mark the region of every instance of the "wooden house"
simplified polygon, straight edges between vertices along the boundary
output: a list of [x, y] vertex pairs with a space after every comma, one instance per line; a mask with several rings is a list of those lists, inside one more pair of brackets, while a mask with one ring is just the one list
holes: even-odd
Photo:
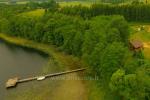
[[131, 40], [130, 43], [130, 49], [134, 51], [139, 51], [143, 49], [144, 47], [142, 42], [138, 40]]

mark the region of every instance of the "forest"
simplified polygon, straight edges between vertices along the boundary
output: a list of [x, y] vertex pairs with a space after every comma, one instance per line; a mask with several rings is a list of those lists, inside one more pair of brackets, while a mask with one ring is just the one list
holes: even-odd
[[65, 7], [60, 10], [60, 12], [61, 12], [68, 15], [78, 15], [84, 18], [89, 18], [100, 15], [120, 15], [124, 16], [126, 20], [131, 21], [139, 21], [144, 22], [145, 20], [145, 22], [149, 21], [149, 17], [150, 13], [149, 8], [150, 10], [150, 5], [136, 4], [137, 5], [132, 4], [128, 5], [117, 5], [101, 4], [93, 4], [90, 8], [88, 7], [75, 6], [71, 7], [68, 9], [68, 7], [65, 8]]
[[[55, 45], [60, 51], [79, 58], [87, 65], [88, 71], [87, 75], [93, 76], [94, 78], [95, 75], [99, 77], [99, 80], [95, 83], [98, 89], [103, 86], [105, 96], [104, 100], [150, 100], [150, 63], [144, 56], [143, 51], [134, 52], [130, 50], [129, 45], [130, 38], [131, 34], [131, 28], [129, 24], [131, 22], [150, 22], [150, 4], [127, 4], [123, 5], [103, 4], [94, 4], [90, 7], [86, 7], [81, 5], [76, 6], [72, 6], [60, 7], [59, 4], [52, 0], [48, 2], [40, 3], [31, 2], [26, 4], [19, 5], [8, 5], [0, 4], [0, 32], [12, 36], [19, 37], [34, 41], [40, 43], [51, 45]], [[39, 9], [43, 11], [43, 14], [39, 14], [40, 12], [35, 13], [36, 15], [27, 14], [28, 12], [33, 11]], [[89, 99], [92, 100], [99, 100], [98, 97], [97, 99]], [[92, 94], [88, 94], [92, 98]]]

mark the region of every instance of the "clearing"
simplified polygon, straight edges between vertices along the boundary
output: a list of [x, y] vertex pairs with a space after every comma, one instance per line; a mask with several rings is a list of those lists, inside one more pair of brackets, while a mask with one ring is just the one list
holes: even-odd
[[[138, 23], [140, 24], [135, 24], [131, 26], [132, 28], [132, 33], [133, 33], [131, 37], [131, 39], [134, 39], [142, 41], [144, 45], [144, 49], [143, 53], [144, 51], [144, 56], [148, 59], [150, 59], [150, 25], [148, 24], [142, 24]], [[143, 29], [140, 29], [141, 28]]]

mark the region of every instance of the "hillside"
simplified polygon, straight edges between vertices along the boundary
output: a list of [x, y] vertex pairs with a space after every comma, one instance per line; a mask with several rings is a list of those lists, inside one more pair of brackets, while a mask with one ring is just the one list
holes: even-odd
[[[126, 0], [126, 3], [119, 4], [103, 3], [99, 3], [95, 4], [91, 7], [87, 6], [93, 3], [86, 4], [87, 2], [78, 1], [66, 2], [61, 2], [60, 4], [66, 7], [59, 7], [56, 1], [39, 3], [32, 3], [21, 5], [18, 4], [21, 2], [27, 2], [25, 1], [20, 1], [13, 5], [13, 3], [9, 5], [0, 5], [0, 38], [10, 43], [14, 43], [20, 45], [37, 49], [49, 54], [49, 61], [47, 65], [42, 67], [41, 73], [50, 73], [54, 71], [56, 72], [65, 70], [81, 68], [86, 68], [86, 70], [83, 74], [81, 73], [72, 74], [58, 80], [44, 80], [38, 84], [32, 84], [30, 89], [28, 85], [32, 82], [26, 83], [27, 87], [20, 85], [6, 96], [5, 97], [9, 99], [1, 99], [4, 100], [72, 100], [150, 100], [150, 51], [150, 26], [141, 23], [150, 23], [150, 5], [146, 4], [141, 4], [138, 2], [134, 2], [134, 4], [129, 4], [131, 0]], [[17, 59], [16, 62], [12, 61], [14, 64], [19, 62]], [[1, 68], [5, 68], [5, 66], [1, 64]], [[36, 67], [36, 65], [32, 65], [30, 68]], [[6, 74], [0, 73], [2, 77]], [[115, 0], [117, 3], [121, 0]], [[82, 6], [78, 4], [82, 2]], [[77, 5], [79, 6], [69, 6], [71, 5]], [[1, 56], [2, 59], [6, 56]], [[0, 54], [4, 54], [1, 51]], [[21, 56], [23, 60], [25, 58]], [[15, 71], [23, 73], [17, 70]], [[11, 76], [14, 76], [13, 72]], [[19, 65], [19, 67], [23, 67]], [[2, 98], [1, 94], [0, 98]]]

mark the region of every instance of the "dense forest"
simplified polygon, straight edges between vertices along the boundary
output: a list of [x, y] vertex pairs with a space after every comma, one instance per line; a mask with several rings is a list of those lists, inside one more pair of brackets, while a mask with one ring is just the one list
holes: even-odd
[[[60, 8], [58, 4], [54, 1], [48, 1], [50, 2], [40, 4], [31, 2], [27, 4], [21, 5], [0, 5], [0, 32], [13, 36], [20, 37], [42, 43], [45, 43], [51, 45], [55, 45], [62, 51], [75, 56], [83, 60], [88, 66], [89, 73], [87, 74], [93, 76], [98, 75], [99, 79], [96, 84], [105, 88], [106, 95], [105, 100], [107, 100], [108, 95], [111, 95], [112, 100], [130, 100], [150, 100], [150, 74], [149, 72], [150, 64], [144, 57], [142, 51], [136, 52], [132, 52], [129, 47], [130, 28], [127, 21], [134, 22], [141, 22], [150, 21], [150, 5], [141, 4], [133, 5], [135, 4], [125, 5], [97, 4], [94, 4], [90, 7], [76, 6]], [[40, 16], [29, 16], [23, 13], [36, 9], [44, 9], [44, 15]]]
[[77, 6], [67, 8], [69, 7], [67, 7], [61, 8], [63, 9], [59, 11], [65, 14], [72, 15], [78, 15], [84, 18], [89, 18], [100, 15], [120, 15], [124, 16], [126, 20], [131, 21], [139, 21], [143, 22], [144, 21], [149, 21], [150, 19], [150, 13], [149, 8], [150, 10], [150, 5], [139, 4], [133, 5], [135, 4], [125, 5], [117, 5], [101, 4], [94, 4], [90, 7], [92, 8]]

